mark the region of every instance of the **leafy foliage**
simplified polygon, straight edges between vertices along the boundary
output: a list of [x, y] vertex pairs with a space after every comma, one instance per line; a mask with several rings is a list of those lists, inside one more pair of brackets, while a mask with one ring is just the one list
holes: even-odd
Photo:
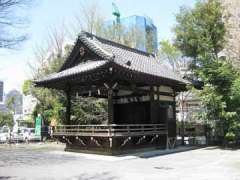
[[239, 111], [238, 107], [240, 100], [239, 92], [240, 86], [239, 74], [232, 65], [230, 60], [219, 59], [218, 54], [223, 50], [225, 41], [225, 33], [226, 31], [222, 16], [221, 2], [217, 0], [209, 0], [207, 1], [199, 1], [193, 9], [182, 8], [180, 12], [177, 16], [177, 24], [175, 28], [176, 37], [175, 44], [181, 51], [183, 55], [192, 58], [193, 62], [191, 67], [196, 77], [205, 83], [202, 91], [200, 91], [200, 95], [202, 102], [206, 109], [205, 116], [208, 121], [216, 122], [223, 132], [225, 137], [228, 139], [235, 138], [233, 139], [240, 138], [238, 131], [240, 126], [239, 117]]
[[98, 99], [91, 97], [88, 98], [84, 97], [76, 97], [72, 104], [72, 113], [73, 117], [71, 120], [73, 125], [74, 124], [98, 124], [107, 123], [107, 105], [106, 100], [102, 99]]
[[13, 128], [13, 117], [11, 113], [9, 112], [4, 112], [0, 111], [0, 127], [4, 126], [5, 125], [11, 128], [12, 126]]
[[196, 4], [194, 9], [182, 8], [181, 9], [180, 13], [176, 16], [177, 24], [175, 28], [176, 38], [175, 42], [177, 46], [186, 56], [196, 58], [201, 58], [202, 62], [207, 61], [212, 61], [208, 59], [209, 55], [216, 58], [218, 54], [223, 48], [225, 40], [225, 34], [226, 30], [224, 24], [222, 16], [221, 5], [220, 1], [216, 0], [210, 0], [206, 1], [198, 1]]
[[25, 80], [23, 84], [22, 91], [24, 95], [28, 95], [32, 92], [29, 91], [31, 91], [32, 81], [30, 80]]
[[33, 113], [33, 117], [37, 117], [38, 114], [41, 114], [46, 124], [49, 124], [52, 118], [59, 120], [58, 121], [58, 123], [60, 123], [65, 120], [64, 112], [65, 108], [64, 109], [65, 101], [66, 101], [65, 98], [64, 93], [56, 91], [57, 90], [51, 90], [43, 88], [33, 88], [32, 95], [38, 99], [38, 104], [37, 104]]
[[14, 115], [15, 113], [15, 108], [14, 107], [16, 103], [16, 97], [14, 96], [12, 96], [6, 100], [6, 105], [9, 111], [13, 113]]
[[[56, 119], [58, 124], [59, 123], [64, 122], [65, 118], [64, 114], [65, 110], [66, 101], [64, 92], [60, 92], [52, 89], [41, 88], [37, 88], [32, 85], [30, 81], [25, 81], [23, 88], [25, 92], [29, 92], [29, 87], [31, 87], [31, 94], [38, 100], [38, 104], [37, 104], [33, 113], [33, 117], [35, 118], [39, 114], [41, 114], [45, 123], [49, 125], [52, 119]], [[55, 72], [58, 71], [63, 63], [66, 56], [66, 55], [61, 54], [62, 50], [61, 48], [57, 50], [57, 55], [54, 55], [46, 60], [42, 61], [42, 59], [38, 59], [40, 63], [40, 66], [34, 72], [34, 78], [39, 78]], [[38, 56], [45, 58], [46, 54], [43, 55], [45, 56]]]
[[[56, 90], [43, 88], [32, 88], [32, 94], [38, 99], [38, 103], [35, 109], [34, 114], [34, 118], [40, 113], [45, 121], [48, 125], [52, 119], [56, 119], [57, 123], [61, 123], [65, 122], [66, 115], [65, 117], [66, 109], [66, 100], [65, 93]], [[86, 124], [90, 123], [95, 124], [100, 124], [104, 121], [106, 121], [106, 101], [104, 100], [93, 98], [86, 98], [78, 97], [76, 100], [72, 95], [71, 122], [73, 124]], [[60, 57], [49, 60], [49, 65], [40, 67], [37, 75], [40, 76], [46, 75], [50, 73], [55, 72], [59, 69], [63, 62], [66, 57], [61, 58]]]
[[173, 71], [179, 71], [180, 69], [181, 56], [181, 52], [176, 48], [177, 47], [173, 45], [167, 40], [162, 40], [160, 43], [160, 47], [159, 54], [160, 58], [164, 60], [165, 61], [170, 64]]

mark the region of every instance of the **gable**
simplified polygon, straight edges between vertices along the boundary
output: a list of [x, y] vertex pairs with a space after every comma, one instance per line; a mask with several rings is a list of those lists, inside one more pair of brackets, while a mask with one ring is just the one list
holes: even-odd
[[91, 61], [98, 60], [102, 59], [102, 58], [89, 48], [82, 42], [79, 39], [76, 44], [74, 46], [71, 52], [60, 69], [59, 72], [65, 70], [69, 68], [71, 68], [79, 64], [87, 61]]

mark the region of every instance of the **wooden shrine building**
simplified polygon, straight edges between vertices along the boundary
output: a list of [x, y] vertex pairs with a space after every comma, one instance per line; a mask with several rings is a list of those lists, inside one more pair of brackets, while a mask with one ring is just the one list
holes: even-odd
[[[175, 97], [177, 92], [184, 91], [188, 82], [157, 61], [154, 55], [131, 48], [96, 36], [86, 32], [81, 32], [69, 56], [58, 72], [49, 75], [41, 79], [35, 81], [36, 86], [56, 89], [65, 91], [67, 98], [67, 105], [66, 110], [67, 120], [64, 125], [55, 127], [54, 136], [61, 141], [66, 143], [66, 151], [72, 151], [87, 152], [107, 154], [119, 154], [142, 148], [165, 148], [173, 142], [176, 136], [176, 126]], [[91, 96], [99, 98], [106, 98], [108, 101], [108, 123], [97, 125], [93, 124], [85, 125], [77, 125], [71, 124], [71, 99], [71, 98], [77, 95], [85, 97]]]

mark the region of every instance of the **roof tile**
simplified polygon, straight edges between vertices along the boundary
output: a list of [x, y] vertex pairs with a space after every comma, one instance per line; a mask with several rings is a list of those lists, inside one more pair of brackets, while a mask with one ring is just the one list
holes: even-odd
[[[135, 49], [126, 46], [109, 40], [98, 37], [92, 34], [86, 32], [82, 32], [79, 36], [80, 42], [87, 46], [91, 50], [99, 56], [105, 60], [97, 60], [85, 62], [80, 64], [76, 66], [50, 75], [35, 82], [44, 82], [57, 79], [66, 77], [82, 73], [99, 67], [105, 64], [110, 61], [119, 65], [129, 70], [137, 72], [143, 73], [157, 77], [164, 78], [170, 80], [176, 81], [182, 84], [189, 84], [189, 81], [182, 79], [180, 75], [176, 74], [166, 66], [162, 64], [156, 59], [154, 55]], [[76, 42], [79, 43], [79, 41]], [[67, 61], [65, 64], [66, 65]]]

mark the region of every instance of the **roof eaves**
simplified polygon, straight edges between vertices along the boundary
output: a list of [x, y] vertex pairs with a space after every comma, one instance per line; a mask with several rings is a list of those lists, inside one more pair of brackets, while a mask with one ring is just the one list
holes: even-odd
[[90, 34], [88, 33], [83, 32], [81, 33], [80, 33], [79, 37], [80, 41], [84, 43], [87, 47], [93, 51], [98, 55], [104, 59], [108, 60], [112, 60], [114, 59], [114, 55], [111, 53], [102, 48], [98, 43], [93, 40], [94, 36], [90, 37]]
[[108, 61], [104, 60], [98, 60], [100, 61], [87, 62], [83, 64], [73, 67], [72, 68], [61, 71], [61, 72], [49, 74], [49, 75], [43, 78], [36, 80], [33, 81], [35, 84], [45, 82], [52, 81], [60, 78], [64, 78], [72, 76], [86, 72], [91, 70], [94, 69], [101, 67], [107, 64]]
[[136, 73], [144, 74], [157, 77], [159, 78], [163, 78], [167, 80], [178, 82], [180, 84], [187, 85], [191, 84], [190, 82], [186, 80], [181, 78], [182, 77], [178, 77], [178, 78], [174, 76], [172, 78], [164, 76], [157, 75], [149, 72], [140, 71], [140, 70], [133, 67], [131, 67], [127, 65], [121, 63], [115, 62], [115, 64], [123, 68], [127, 69]]

